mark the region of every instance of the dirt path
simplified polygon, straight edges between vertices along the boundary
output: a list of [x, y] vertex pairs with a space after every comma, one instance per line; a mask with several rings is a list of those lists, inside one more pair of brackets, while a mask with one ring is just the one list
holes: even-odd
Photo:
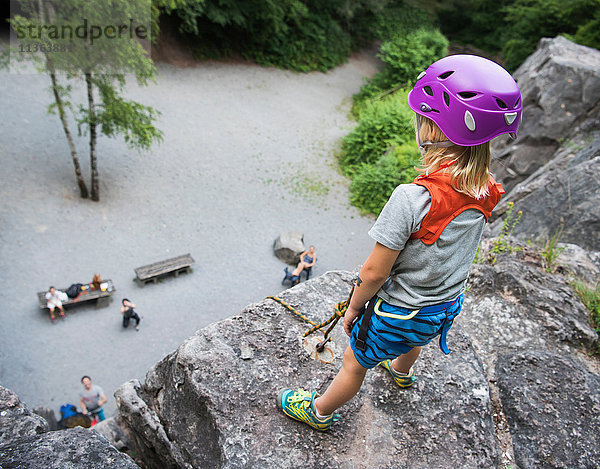
[[[0, 133], [0, 156], [3, 168], [0, 189], [0, 315], [0, 384], [12, 389], [30, 406], [45, 405], [57, 411], [62, 403], [78, 403], [79, 378], [86, 373], [107, 392], [107, 414], [114, 413], [113, 391], [126, 380], [143, 377], [149, 368], [199, 328], [237, 313], [246, 305], [281, 291], [282, 265], [272, 254], [272, 242], [281, 231], [295, 228], [305, 233], [305, 243], [315, 245], [320, 258], [313, 272], [317, 275], [333, 269], [356, 269], [373, 246], [366, 233], [373, 222], [348, 205], [347, 181], [336, 172], [333, 153], [339, 140], [353, 125], [347, 118], [351, 96], [374, 69], [371, 55], [363, 55], [328, 73], [300, 74], [246, 64], [205, 63], [186, 68], [160, 64], [157, 84], [145, 88], [129, 85], [128, 95], [163, 112], [158, 125], [165, 134], [165, 142], [142, 155], [128, 149], [122, 141], [101, 138], [98, 147], [101, 181], [101, 203], [79, 200], [68, 148], [57, 117], [45, 114], [50, 101], [47, 76], [0, 74], [0, 105], [5, 117]], [[83, 305], [70, 311], [66, 320], [54, 325], [38, 310], [36, 291], [90, 280], [94, 271], [114, 280], [118, 292], [110, 306], [100, 309]], [[196, 261], [193, 273], [139, 289], [133, 281], [135, 267], [189, 251]], [[134, 301], [143, 317], [140, 331], [121, 329], [119, 303], [124, 296]], [[76, 139], [87, 180], [89, 173], [86, 139]], [[73, 93], [82, 99], [83, 86]]]

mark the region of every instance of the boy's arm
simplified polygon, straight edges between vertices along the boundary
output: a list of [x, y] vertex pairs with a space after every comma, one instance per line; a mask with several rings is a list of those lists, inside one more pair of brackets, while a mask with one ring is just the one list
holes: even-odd
[[385, 282], [389, 276], [391, 270], [400, 252], [386, 247], [377, 242], [371, 253], [361, 269], [359, 275], [350, 304], [344, 318], [344, 328], [348, 336], [350, 336], [353, 322], [360, 313], [367, 301], [373, 297]]

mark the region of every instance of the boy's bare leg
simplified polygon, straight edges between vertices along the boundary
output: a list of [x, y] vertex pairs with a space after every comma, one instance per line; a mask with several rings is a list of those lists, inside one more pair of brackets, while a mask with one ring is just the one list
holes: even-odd
[[342, 367], [324, 394], [315, 400], [315, 405], [319, 413], [324, 416], [331, 414], [337, 409], [354, 397], [359, 390], [366, 374], [367, 369], [360, 365], [356, 359], [349, 345], [344, 354]]
[[394, 370], [399, 373], [406, 374], [408, 373], [420, 354], [422, 347], [414, 347], [414, 348], [405, 354], [398, 357], [392, 361], [392, 366]]

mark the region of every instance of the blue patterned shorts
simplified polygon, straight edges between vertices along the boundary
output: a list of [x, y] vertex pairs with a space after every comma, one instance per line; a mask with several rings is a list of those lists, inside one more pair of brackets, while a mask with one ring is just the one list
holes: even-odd
[[352, 331], [350, 345], [358, 362], [364, 367], [368, 369], [372, 368], [382, 361], [395, 358], [408, 352], [414, 347], [425, 345], [439, 335], [440, 339], [440, 347], [445, 354], [449, 353], [446, 341], [446, 335], [452, 324], [454, 319], [460, 312], [464, 298], [463, 293], [453, 301], [425, 307], [417, 311], [391, 305], [378, 298], [371, 319], [366, 339], [366, 351], [358, 350], [355, 344], [363, 317], [356, 321]]

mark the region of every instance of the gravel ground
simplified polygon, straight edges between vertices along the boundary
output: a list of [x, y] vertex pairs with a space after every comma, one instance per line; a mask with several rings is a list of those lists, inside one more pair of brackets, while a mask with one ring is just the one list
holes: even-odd
[[[364, 77], [374, 73], [375, 61], [367, 53], [326, 74], [299, 74], [242, 63], [204, 63], [184, 69], [161, 63], [157, 83], [144, 88], [129, 84], [126, 95], [163, 112], [158, 126], [165, 134], [164, 142], [141, 154], [127, 148], [122, 140], [98, 139], [101, 202], [79, 199], [69, 151], [58, 117], [45, 113], [51, 98], [46, 75], [0, 73], [0, 104], [4, 117], [0, 133], [1, 182], [0, 189], [0, 384], [14, 390], [29, 407], [43, 405], [57, 410], [63, 403], [78, 403], [79, 378], [86, 373], [106, 391], [108, 416], [115, 412], [113, 392], [122, 383], [133, 378], [143, 379], [147, 370], [199, 328], [237, 313], [246, 305], [282, 291], [283, 264], [273, 256], [272, 243], [280, 232], [292, 229], [303, 231], [306, 244], [315, 244], [319, 257], [313, 275], [336, 269], [356, 269], [373, 247], [367, 232], [374, 218], [362, 216], [348, 202], [347, 181], [336, 170], [333, 155], [341, 137], [353, 127], [347, 117], [352, 95], [359, 90]], [[68, 311], [67, 319], [53, 325], [38, 307], [36, 291], [90, 281], [95, 271], [115, 282], [117, 291], [111, 304], [104, 308], [82, 305]], [[192, 273], [141, 288], [133, 282], [135, 267], [188, 252], [197, 260]], [[131, 298], [143, 318], [140, 331], [121, 328], [119, 306], [122, 297]], [[76, 141], [86, 178], [89, 182], [88, 146], [84, 135]], [[83, 98], [83, 86], [74, 89], [75, 101]]]

